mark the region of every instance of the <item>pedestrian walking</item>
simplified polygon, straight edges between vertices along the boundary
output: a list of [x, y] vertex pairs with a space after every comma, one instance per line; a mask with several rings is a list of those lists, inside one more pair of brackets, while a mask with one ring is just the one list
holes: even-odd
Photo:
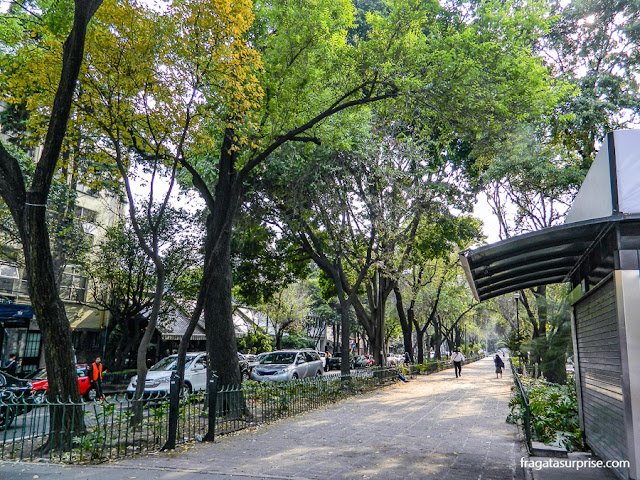
[[496, 354], [494, 361], [496, 369], [496, 378], [502, 378], [503, 369], [505, 365], [502, 359], [499, 354]]
[[457, 379], [461, 375], [461, 371], [462, 363], [465, 359], [464, 355], [460, 352], [458, 348], [457, 347], [451, 357], [451, 360], [454, 365], [455, 375]]
[[17, 373], [18, 363], [17, 357], [15, 353], [10, 353], [9, 358], [5, 363], [4, 369], [6, 373], [7, 373], [15, 377]]
[[102, 379], [103, 367], [100, 357], [96, 357], [95, 362], [91, 364], [91, 379], [92, 385], [95, 390], [96, 394], [96, 399], [102, 400], [104, 398], [103, 394], [102, 385]]
[[404, 362], [405, 364], [409, 364], [411, 361], [410, 356], [408, 352], [405, 352], [404, 357]]

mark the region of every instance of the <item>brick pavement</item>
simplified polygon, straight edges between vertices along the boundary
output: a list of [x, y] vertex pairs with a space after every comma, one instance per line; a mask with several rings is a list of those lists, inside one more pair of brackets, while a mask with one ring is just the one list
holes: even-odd
[[168, 479], [237, 480], [274, 479], [286, 480], [337, 479], [502, 480], [525, 479], [519, 460], [524, 454], [516, 426], [505, 423], [512, 380], [506, 371], [503, 379], [495, 379], [492, 359], [488, 358], [463, 367], [462, 378], [455, 379], [453, 369], [426, 376], [419, 376], [406, 383], [401, 382], [389, 387], [253, 430], [218, 438], [215, 444], [195, 444], [170, 453], [157, 453], [93, 467], [70, 467], [0, 463], [0, 478], [25, 479], [29, 478], [100, 479]]

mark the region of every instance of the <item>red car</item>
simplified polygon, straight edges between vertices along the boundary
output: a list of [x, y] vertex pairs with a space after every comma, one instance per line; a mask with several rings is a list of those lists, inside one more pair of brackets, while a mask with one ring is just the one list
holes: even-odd
[[[78, 364], [76, 367], [78, 378], [79, 389], [80, 395], [84, 397], [87, 401], [91, 401], [95, 400], [96, 393], [95, 388], [92, 387], [89, 372], [90, 365], [85, 364]], [[33, 398], [35, 403], [41, 403], [45, 400], [48, 389], [47, 369], [45, 368], [39, 370], [31, 377]]]

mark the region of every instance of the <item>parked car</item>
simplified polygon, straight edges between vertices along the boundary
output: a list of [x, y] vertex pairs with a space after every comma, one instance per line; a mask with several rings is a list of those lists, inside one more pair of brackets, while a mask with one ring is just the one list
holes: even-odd
[[318, 351], [317, 353], [318, 353], [323, 363], [323, 369], [324, 371], [328, 371], [328, 357], [326, 352], [322, 352]]
[[[169, 394], [171, 376], [177, 367], [178, 355], [174, 354], [164, 358], [151, 367], [147, 373], [144, 392], [147, 394]], [[207, 380], [206, 375], [206, 363], [207, 355], [204, 351], [195, 353], [187, 353], [186, 358], [184, 380], [184, 393], [190, 393], [194, 391], [202, 390], [206, 389]], [[132, 396], [135, 392], [138, 378], [137, 375], [132, 377], [127, 388], [127, 393]]]
[[[169, 394], [171, 376], [177, 367], [178, 355], [174, 354], [164, 358], [150, 368], [147, 374], [144, 392], [147, 394]], [[187, 353], [186, 358], [184, 380], [183, 393], [187, 394], [197, 391], [205, 390], [207, 385], [207, 356], [206, 352], [197, 352], [195, 353]], [[248, 379], [248, 363], [241, 354], [238, 354], [238, 359], [240, 366], [243, 379]], [[134, 394], [137, 386], [137, 375], [132, 377], [127, 388], [127, 394], [130, 396]]]
[[241, 374], [242, 380], [248, 380], [250, 377], [250, 363], [248, 359], [247, 359], [245, 355], [238, 353], [238, 358]]
[[[31, 382], [27, 380], [17, 378], [5, 372], [0, 372], [0, 428], [7, 428], [13, 421], [18, 416], [26, 413], [32, 409], [33, 403], [31, 400]], [[15, 400], [19, 400], [18, 404], [14, 406]]]
[[[48, 390], [48, 382], [47, 369], [43, 368], [30, 375], [31, 383], [31, 390], [34, 402], [37, 404], [43, 403], [46, 397]], [[92, 385], [89, 372], [90, 366], [86, 364], [76, 364], [76, 371], [78, 378], [78, 383], [80, 395], [84, 397], [86, 401], [91, 401], [95, 400], [96, 394], [95, 388]]]
[[369, 360], [363, 355], [359, 355], [354, 357], [353, 364], [354, 368], [364, 368], [369, 366]]
[[262, 352], [262, 353], [255, 355], [255, 359], [253, 361], [249, 361], [248, 367], [249, 373], [250, 375], [251, 370], [260, 363], [261, 360], [267, 355], [272, 352]]
[[256, 355], [252, 354], [242, 354], [244, 359], [249, 363], [257, 361], [256, 360]]
[[[329, 358], [329, 370], [336, 369], [340, 370], [341, 368], [341, 354], [342, 353], [338, 352], [334, 354]], [[354, 368], [354, 359], [353, 355], [350, 354], [350, 369]]]
[[323, 368], [322, 361], [316, 351], [285, 350], [268, 353], [251, 372], [251, 379], [258, 381], [263, 381], [268, 380], [272, 381], [293, 380], [316, 376], [322, 376], [323, 372]]

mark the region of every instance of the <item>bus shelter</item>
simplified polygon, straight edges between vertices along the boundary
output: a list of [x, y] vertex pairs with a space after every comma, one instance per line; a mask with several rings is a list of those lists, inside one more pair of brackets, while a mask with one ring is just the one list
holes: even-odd
[[640, 363], [640, 130], [621, 130], [608, 134], [574, 201], [563, 225], [529, 233], [461, 253], [461, 258], [469, 284], [477, 300], [481, 301], [534, 286], [567, 282], [571, 285], [571, 320], [575, 370], [581, 427], [585, 442], [602, 460], [628, 460], [631, 467], [614, 470], [621, 479], [640, 479], [640, 375], [634, 370]]

